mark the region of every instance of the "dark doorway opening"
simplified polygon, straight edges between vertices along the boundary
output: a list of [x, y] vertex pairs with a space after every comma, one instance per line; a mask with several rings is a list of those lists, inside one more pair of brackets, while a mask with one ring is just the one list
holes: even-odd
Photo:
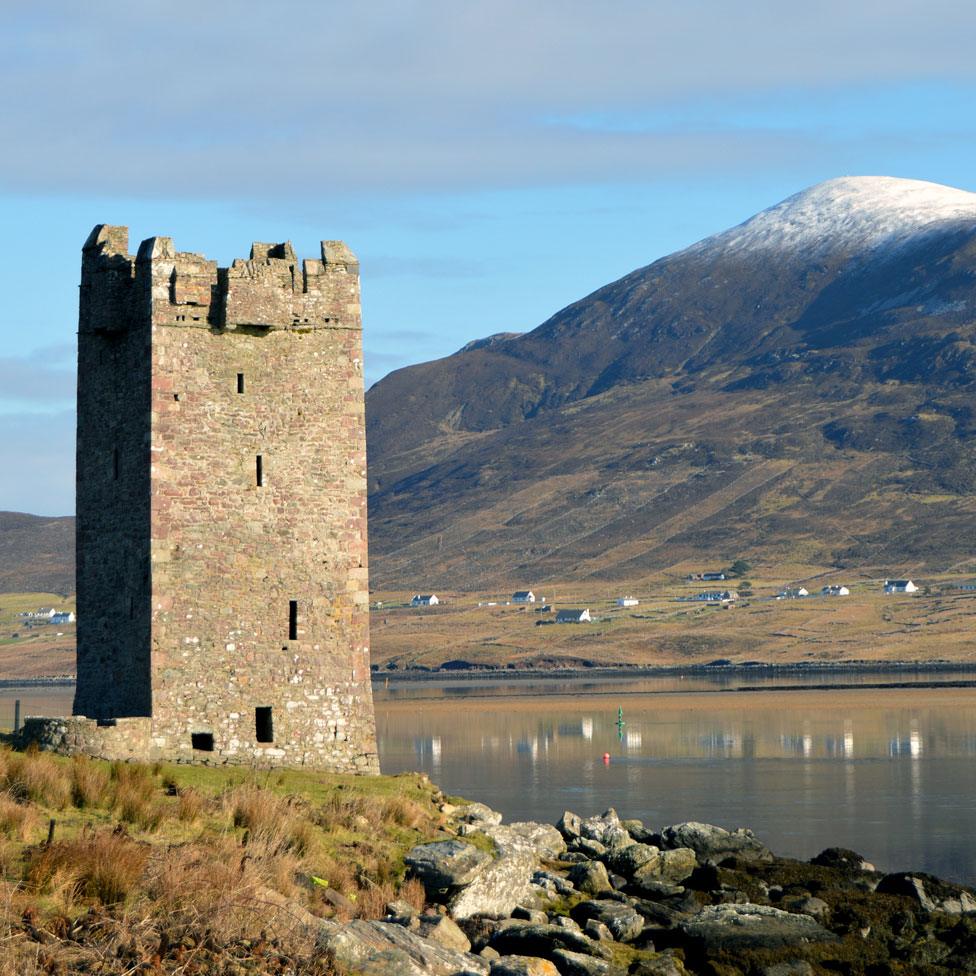
[[214, 752], [214, 737], [212, 733], [206, 732], [193, 732], [191, 735], [191, 744], [193, 749], [199, 751]]
[[272, 706], [255, 707], [256, 740], [260, 743], [272, 743], [274, 740], [273, 729]]

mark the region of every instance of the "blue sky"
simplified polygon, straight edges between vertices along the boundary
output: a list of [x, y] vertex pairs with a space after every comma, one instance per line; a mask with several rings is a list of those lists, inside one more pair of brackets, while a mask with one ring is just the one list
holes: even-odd
[[367, 381], [372, 383], [394, 368], [449, 354], [470, 340], [498, 331], [525, 331], [602, 284], [748, 216], [815, 182], [844, 174], [882, 174], [932, 180], [976, 191], [976, 4], [954, 0], [821, 0], [817, 3], [675, 0], [437, 2], [376, 0], [368, 4], [237, 0], [39, 3], [5, 5], [0, 60], [2, 254], [0, 275], [0, 509], [62, 515], [73, 511], [73, 379], [80, 247], [95, 222], [128, 224], [131, 244], [157, 233], [224, 263], [247, 254], [252, 240], [292, 240], [303, 256], [315, 256], [320, 238], [346, 239], [362, 261]]

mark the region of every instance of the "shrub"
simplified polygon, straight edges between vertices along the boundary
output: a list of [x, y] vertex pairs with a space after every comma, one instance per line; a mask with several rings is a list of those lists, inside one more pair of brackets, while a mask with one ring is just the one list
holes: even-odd
[[0, 833], [6, 836], [24, 841], [28, 839], [30, 832], [37, 822], [37, 814], [33, 808], [17, 802], [10, 793], [0, 793]]
[[178, 791], [177, 817], [181, 822], [191, 823], [200, 818], [208, 803], [203, 795], [191, 787], [188, 787]]
[[63, 901], [66, 891], [70, 890], [73, 896], [88, 898], [107, 905], [123, 902], [139, 880], [148, 860], [149, 848], [121, 834], [103, 831], [97, 833], [36, 848], [29, 855], [25, 870], [24, 881], [37, 891], [50, 893], [58, 888]]
[[70, 798], [71, 788], [70, 778], [65, 765], [50, 754], [31, 749], [24, 753], [8, 755], [0, 788], [9, 792], [14, 799], [23, 802], [29, 801], [58, 809], [64, 808]]
[[84, 756], [74, 756], [71, 763], [71, 799], [74, 806], [84, 809], [102, 806], [108, 802], [108, 789], [109, 777], [103, 767]]

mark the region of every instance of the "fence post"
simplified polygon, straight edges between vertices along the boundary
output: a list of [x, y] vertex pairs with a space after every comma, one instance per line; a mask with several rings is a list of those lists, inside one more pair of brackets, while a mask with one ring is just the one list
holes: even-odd
[[14, 733], [18, 733], [20, 729], [20, 721], [21, 703], [20, 699], [16, 699], [14, 705], [14, 724], [13, 729]]

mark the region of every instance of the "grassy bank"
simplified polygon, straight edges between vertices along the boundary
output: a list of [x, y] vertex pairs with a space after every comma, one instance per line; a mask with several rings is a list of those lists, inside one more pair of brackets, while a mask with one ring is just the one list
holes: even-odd
[[[883, 576], [847, 575], [808, 565], [753, 568], [748, 581], [737, 579], [713, 583], [687, 579], [685, 570], [615, 587], [583, 583], [547, 584], [534, 590], [555, 608], [589, 608], [593, 622], [576, 625], [552, 625], [556, 614], [540, 612], [541, 605], [512, 605], [510, 593], [440, 592], [441, 606], [410, 608], [408, 592], [381, 592], [371, 596], [371, 660], [380, 668], [435, 667], [458, 659], [477, 665], [525, 667], [613, 665], [679, 668], [721, 660], [734, 664], [758, 661], [772, 665], [911, 662], [968, 662], [973, 660], [976, 592], [958, 588], [970, 578], [957, 573], [918, 578], [919, 592], [912, 594], [884, 594]], [[739, 590], [740, 600], [734, 605], [696, 602], [690, 599], [703, 590]], [[814, 595], [805, 599], [776, 600], [774, 596], [786, 586], [803, 584]], [[833, 598], [819, 596], [822, 585], [841, 583], [850, 588], [850, 596]], [[625, 595], [640, 599], [637, 607], [617, 607], [616, 599]]]
[[44, 753], [21, 753], [0, 747], [0, 976], [87, 972], [212, 974], [331, 972], [315, 954], [308, 923], [319, 917], [376, 917], [393, 897], [423, 905], [422, 887], [403, 880], [403, 855], [415, 842], [443, 836], [439, 791], [420, 775], [362, 778], [291, 771], [265, 772], [165, 765], [111, 764], [83, 758], [67, 759]]

